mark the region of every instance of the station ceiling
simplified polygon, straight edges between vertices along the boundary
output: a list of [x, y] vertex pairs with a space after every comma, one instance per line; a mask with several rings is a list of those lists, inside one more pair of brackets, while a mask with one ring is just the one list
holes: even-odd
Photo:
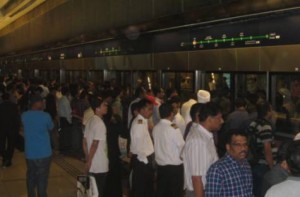
[[0, 30], [2, 29], [16, 20], [22, 16], [26, 14], [38, 6], [46, 1], [47, 0], [0, 0]]

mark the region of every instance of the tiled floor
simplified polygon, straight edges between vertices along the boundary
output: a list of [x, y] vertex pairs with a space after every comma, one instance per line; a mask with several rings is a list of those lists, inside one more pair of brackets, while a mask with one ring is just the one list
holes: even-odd
[[[52, 162], [49, 179], [48, 190], [48, 197], [76, 197], [76, 180], [75, 176], [82, 170], [84, 165], [81, 161], [71, 158], [60, 156], [55, 156], [55, 154]], [[13, 165], [8, 168], [0, 168], [0, 197], [27, 197], [26, 186], [26, 165], [23, 153], [16, 151], [13, 160]]]

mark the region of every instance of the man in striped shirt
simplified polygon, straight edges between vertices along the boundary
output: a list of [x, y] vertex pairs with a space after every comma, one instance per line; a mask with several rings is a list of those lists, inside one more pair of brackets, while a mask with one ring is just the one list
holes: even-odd
[[187, 189], [186, 194], [187, 197], [204, 197], [204, 193], [206, 181], [206, 175], [207, 171], [212, 164], [218, 160], [216, 149], [214, 143], [213, 136], [212, 132], [219, 130], [224, 122], [219, 108], [213, 103], [209, 102], [210, 103], [202, 104], [199, 115], [199, 124], [192, 124], [190, 132], [187, 137], [185, 147], [183, 151], [184, 170], [185, 174], [185, 180]]

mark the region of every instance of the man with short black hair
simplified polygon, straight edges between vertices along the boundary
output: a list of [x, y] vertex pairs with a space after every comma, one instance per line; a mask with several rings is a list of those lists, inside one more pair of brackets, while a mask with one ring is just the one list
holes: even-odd
[[183, 152], [184, 169], [185, 175], [185, 180], [187, 187], [187, 192], [186, 190], [187, 197], [204, 197], [204, 193], [206, 181], [206, 177], [207, 171], [211, 165], [218, 160], [218, 157], [215, 146], [212, 132], [215, 132], [219, 130], [224, 122], [219, 108], [214, 103], [210, 102], [205, 104], [201, 107], [201, 111], [198, 116], [199, 118], [199, 124], [194, 124], [191, 126], [191, 130], [187, 137], [185, 146]]
[[184, 119], [180, 113], [180, 108], [181, 100], [179, 96], [174, 96], [167, 102], [170, 103], [173, 107], [173, 111], [175, 115], [174, 116], [173, 123], [175, 123], [179, 128], [182, 134], [183, 136], [185, 131], [186, 125], [186, 124], [184, 120]]
[[153, 106], [152, 102], [146, 99], [141, 99], [138, 103], [138, 109], [139, 113], [133, 121], [131, 125], [130, 134], [131, 140], [130, 149], [133, 155], [131, 160], [133, 169], [132, 174], [132, 197], [152, 197], [154, 189], [153, 184], [154, 170], [152, 165], [154, 149], [152, 140], [150, 136], [148, 123], [148, 119], [152, 116], [153, 110]]
[[205, 197], [222, 197], [224, 196], [229, 197], [252, 197], [253, 195], [252, 189], [253, 189], [251, 168], [247, 160], [248, 145], [247, 134], [243, 131], [237, 130], [233, 130], [228, 133], [226, 141], [226, 150], [227, 152], [225, 156], [211, 166], [207, 173], [207, 183], [205, 187]]
[[25, 148], [25, 154], [27, 166], [27, 187], [28, 197], [36, 197], [36, 189], [39, 197], [47, 197], [47, 192], [48, 178], [50, 167], [52, 152], [50, 143], [49, 130], [53, 130], [53, 123], [51, 117], [48, 113], [44, 112], [44, 102], [42, 97], [38, 95], [33, 95], [30, 99], [30, 109], [22, 114], [22, 121], [24, 130]]
[[267, 171], [273, 167], [276, 156], [277, 149], [274, 143], [274, 138], [272, 130], [271, 120], [272, 116], [272, 108], [270, 104], [266, 101], [261, 101], [256, 105], [257, 111], [257, 118], [255, 121], [251, 122], [247, 130], [248, 134], [251, 135], [254, 142], [249, 144], [252, 155], [252, 159], [250, 161], [252, 164], [254, 195], [258, 197], [264, 196], [262, 194], [262, 185], [263, 177]]
[[157, 197], [181, 197], [183, 188], [183, 162], [180, 157], [184, 143], [183, 137], [180, 130], [176, 124], [172, 123], [174, 116], [173, 108], [171, 104], [167, 103], [168, 104], [162, 104], [159, 109], [161, 119], [158, 124], [154, 127], [153, 131], [154, 145], [155, 155], [155, 159], [158, 165], [157, 170]]
[[282, 196], [291, 197], [299, 197], [300, 191], [300, 141], [293, 141], [289, 146], [287, 150], [287, 162], [289, 170], [291, 174], [286, 180], [280, 183], [275, 185], [268, 190], [265, 196], [266, 197], [284, 197]]

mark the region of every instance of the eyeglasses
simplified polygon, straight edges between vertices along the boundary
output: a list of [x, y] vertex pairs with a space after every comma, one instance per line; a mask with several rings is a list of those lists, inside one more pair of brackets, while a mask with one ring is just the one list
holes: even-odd
[[248, 146], [248, 144], [232, 143], [231, 144], [231, 145], [239, 148], [244, 147], [242, 148], [247, 148]]

